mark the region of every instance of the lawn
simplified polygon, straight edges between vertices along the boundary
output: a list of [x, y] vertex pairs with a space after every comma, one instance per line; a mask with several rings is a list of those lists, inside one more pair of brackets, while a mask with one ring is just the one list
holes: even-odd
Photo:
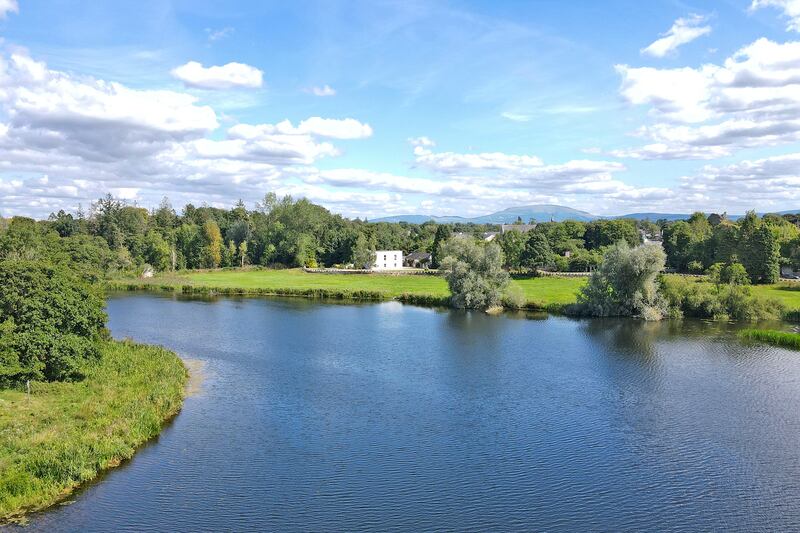
[[87, 371], [84, 381], [68, 383], [31, 383], [31, 394], [18, 390], [0, 389], [0, 523], [19, 516], [23, 512], [43, 508], [63, 498], [78, 485], [93, 478], [100, 472], [132, 456], [138, 446], [159, 433], [164, 421], [178, 412], [182, 404], [187, 375], [185, 367], [175, 354], [162, 348], [126, 342], [108, 341], [101, 344], [102, 359]]
[[[450, 294], [444, 278], [427, 275], [343, 274], [307, 273], [300, 269], [274, 270], [254, 269], [250, 270], [222, 270], [189, 272], [161, 275], [145, 280], [122, 280], [117, 283], [111, 283], [109, 287], [176, 288], [187, 286], [195, 288], [222, 289], [241, 293], [282, 294], [303, 294], [303, 292], [320, 291], [321, 295], [342, 295], [366, 296], [377, 298], [397, 298], [406, 295], [437, 298], [445, 298]], [[538, 307], [574, 303], [578, 290], [585, 280], [580, 278], [565, 278], [547, 277], [521, 279], [512, 281], [522, 288], [529, 303]]]
[[[406, 295], [444, 299], [449, 293], [445, 280], [441, 277], [424, 275], [342, 274], [307, 273], [300, 269], [273, 270], [265, 269], [190, 271], [174, 274], [164, 274], [145, 280], [129, 279], [110, 284], [110, 288], [167, 288], [178, 289], [185, 286], [201, 289], [213, 289], [239, 293], [347, 297], [380, 299], [385, 298], [401, 298]], [[586, 282], [585, 278], [543, 277], [517, 279], [511, 282], [522, 288], [529, 305], [540, 308], [566, 305], [575, 302], [581, 286]], [[753, 290], [756, 294], [780, 300], [788, 311], [800, 310], [800, 283], [786, 283], [753, 286]]]

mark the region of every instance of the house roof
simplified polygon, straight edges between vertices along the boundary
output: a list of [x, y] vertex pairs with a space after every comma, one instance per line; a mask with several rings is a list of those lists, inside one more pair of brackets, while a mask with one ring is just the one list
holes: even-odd
[[406, 254], [406, 259], [413, 260], [420, 260], [429, 259], [432, 257], [430, 253], [426, 252], [413, 252], [407, 255]]

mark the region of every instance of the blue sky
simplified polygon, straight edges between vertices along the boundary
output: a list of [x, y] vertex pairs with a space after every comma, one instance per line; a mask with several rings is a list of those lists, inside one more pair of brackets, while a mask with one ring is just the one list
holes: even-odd
[[557, 203], [598, 213], [775, 210], [800, 208], [800, 0], [659, 1], [381, 2], [40, 1], [0, 0], [0, 214], [45, 216], [53, 210], [87, 206], [106, 191], [150, 208], [167, 195], [177, 207], [189, 202], [227, 207], [240, 197], [252, 205], [268, 191], [305, 196], [349, 217], [417, 213], [476, 215], [520, 204]]

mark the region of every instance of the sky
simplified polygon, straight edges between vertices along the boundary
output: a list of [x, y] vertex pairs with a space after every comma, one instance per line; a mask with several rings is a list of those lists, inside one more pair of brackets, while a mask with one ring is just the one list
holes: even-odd
[[154, 207], [166, 196], [178, 209], [187, 203], [229, 208], [240, 198], [251, 207], [268, 192], [305, 197], [345, 216], [373, 218], [397, 214], [480, 215], [514, 206], [545, 203], [564, 205], [602, 215], [642, 212], [741, 212], [800, 209], [800, 0], [673, 0], [383, 1], [315, 1], [95, 0], [0, 0], [0, 216], [45, 216], [57, 210], [90, 209], [91, 202], [107, 193], [144, 207]]

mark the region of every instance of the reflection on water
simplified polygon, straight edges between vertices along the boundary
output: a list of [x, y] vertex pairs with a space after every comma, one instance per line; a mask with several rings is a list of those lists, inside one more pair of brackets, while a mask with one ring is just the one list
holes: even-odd
[[800, 359], [795, 352], [737, 343], [734, 326], [693, 321], [652, 323], [629, 320], [575, 320], [522, 313], [502, 317], [405, 306], [396, 303], [333, 305], [299, 299], [198, 298], [143, 295], [114, 296], [107, 305], [113, 335], [162, 344], [203, 363], [204, 383], [155, 443], [141, 450], [132, 460], [77, 495], [73, 503], [35, 516], [29, 529], [46, 531], [355, 530], [564, 530], [568, 531], [707, 530], [789, 531], [800, 526]]

